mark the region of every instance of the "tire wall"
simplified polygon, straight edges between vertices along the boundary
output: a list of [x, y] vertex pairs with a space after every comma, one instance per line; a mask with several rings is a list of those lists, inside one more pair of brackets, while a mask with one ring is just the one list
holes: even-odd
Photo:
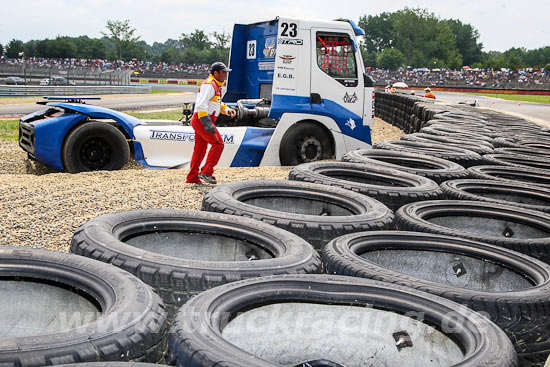
[[434, 108], [434, 103], [423, 98], [409, 95], [396, 94], [392, 94], [379, 91], [375, 91], [375, 116], [399, 128], [408, 134], [418, 132], [423, 126], [423, 124], [430, 120], [434, 114], [441, 111]]

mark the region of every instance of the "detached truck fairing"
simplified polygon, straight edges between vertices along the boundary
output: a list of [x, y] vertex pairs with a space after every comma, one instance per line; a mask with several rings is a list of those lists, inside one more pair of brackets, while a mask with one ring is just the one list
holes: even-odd
[[[272, 165], [295, 165], [300, 163], [332, 158], [340, 159], [344, 153], [354, 149], [371, 147], [370, 127], [374, 119], [374, 91], [372, 79], [366, 74], [355, 36], [364, 33], [351, 21], [323, 21], [281, 17], [274, 20], [246, 25], [234, 25], [229, 65], [232, 70], [229, 74], [224, 102], [237, 110], [236, 118], [221, 117], [216, 123], [226, 146], [217, 167]], [[189, 165], [194, 145], [194, 131], [190, 126], [174, 121], [141, 121], [122, 113], [91, 105], [82, 106], [84, 98], [72, 97], [63, 102], [40, 102], [50, 108], [27, 116], [20, 121], [20, 145], [30, 156], [60, 171], [77, 172], [101, 169], [120, 169], [127, 161], [131, 153], [141, 165], [152, 168], [185, 168]]]

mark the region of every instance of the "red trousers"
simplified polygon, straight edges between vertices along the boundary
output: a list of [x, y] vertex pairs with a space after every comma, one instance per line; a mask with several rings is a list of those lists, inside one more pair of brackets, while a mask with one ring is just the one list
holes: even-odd
[[[196, 113], [191, 118], [191, 125], [195, 131], [195, 137], [194, 148], [190, 164], [190, 170], [187, 176], [186, 183], [192, 183], [201, 182], [198, 176], [200, 164], [203, 160], [207, 150], [208, 144], [212, 145], [209, 152], [205, 163], [200, 172], [201, 173], [208, 176], [213, 176], [214, 167], [218, 162], [224, 148], [223, 140], [217, 129], [215, 133], [207, 133], [204, 128]], [[216, 120], [216, 116], [210, 116], [214, 124]]]

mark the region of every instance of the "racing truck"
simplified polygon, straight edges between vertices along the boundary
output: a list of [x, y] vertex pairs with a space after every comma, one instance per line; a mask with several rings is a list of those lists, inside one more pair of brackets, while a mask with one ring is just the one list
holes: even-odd
[[[340, 159], [343, 154], [351, 150], [371, 147], [370, 127], [374, 120], [374, 82], [366, 73], [356, 38], [365, 33], [351, 20], [324, 21], [286, 17], [278, 17], [272, 20], [251, 24], [236, 24], [233, 31], [229, 64], [232, 70], [229, 75], [223, 101], [238, 112], [232, 119], [222, 115], [216, 123], [226, 145], [217, 167], [295, 165], [300, 163], [333, 158]], [[194, 146], [194, 131], [190, 125], [177, 121], [143, 121], [124, 113], [86, 103], [91, 98], [77, 97], [44, 97], [44, 109], [23, 117], [19, 123], [19, 146], [28, 153], [29, 158], [37, 160], [57, 170], [73, 173], [97, 170], [116, 170], [124, 166], [131, 156], [142, 165], [149, 168], [188, 168]]]

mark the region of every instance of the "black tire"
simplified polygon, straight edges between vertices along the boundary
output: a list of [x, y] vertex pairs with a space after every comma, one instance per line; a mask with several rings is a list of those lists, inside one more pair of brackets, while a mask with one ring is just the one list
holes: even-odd
[[484, 165], [501, 165], [521, 167], [530, 167], [538, 169], [545, 170], [550, 174], [550, 159], [547, 157], [536, 156], [530, 155], [508, 154], [502, 154], [496, 153], [494, 154], [487, 154], [483, 156], [483, 161]]
[[523, 146], [527, 148], [542, 149], [547, 151], [550, 150], [550, 142], [543, 142], [539, 140], [541, 139], [536, 139], [530, 140], [532, 139], [521, 140], [522, 147]]
[[528, 167], [505, 166], [491, 165], [483, 165], [481, 166], [476, 166], [468, 168], [467, 170], [472, 178], [488, 180], [510, 181], [515, 182], [523, 182], [532, 185], [536, 185], [550, 188], [550, 175], [547, 171]]
[[145, 363], [135, 362], [91, 362], [87, 363], [76, 363], [70, 364], [56, 365], [53, 367], [157, 367], [161, 365], [157, 364]]
[[482, 123], [469, 121], [465, 120], [460, 122], [456, 122], [451, 120], [442, 122], [437, 120], [431, 120], [424, 125], [427, 127], [431, 127], [436, 129], [441, 130], [452, 132], [462, 132], [470, 134], [474, 134], [484, 136], [491, 136], [495, 135], [493, 129], [487, 127], [486, 123]]
[[[28, 367], [82, 362], [130, 360], [153, 363], [163, 360], [166, 343], [167, 314], [159, 297], [151, 288], [129, 273], [101, 262], [70, 254], [19, 247], [0, 246], [0, 284], [3, 288], [1, 304], [4, 330], [0, 339], [0, 365]], [[31, 330], [25, 329], [25, 322], [30, 322]]]
[[490, 180], [466, 179], [460, 179], [456, 180], [449, 180], [440, 185], [447, 199], [470, 200], [490, 202], [500, 204], [508, 204], [529, 209], [550, 213], [550, 194], [548, 189], [539, 186], [516, 182], [512, 183], [504, 181]]
[[373, 166], [366, 164], [347, 162], [315, 162], [298, 165], [289, 172], [289, 180], [302, 181], [325, 185], [334, 186], [353, 191], [375, 198], [393, 210], [407, 203], [423, 200], [436, 199], [442, 197], [442, 192], [438, 184], [430, 179], [391, 168]]
[[398, 229], [420, 232], [433, 233], [466, 238], [507, 248], [536, 258], [550, 264], [550, 214], [509, 205], [505, 205], [487, 202], [460, 200], [440, 200], [438, 201], [427, 201], [408, 204], [400, 208], [396, 213], [395, 223]]
[[521, 147], [506, 147], [496, 148], [493, 153], [500, 154], [510, 154], [515, 155], [513, 154], [532, 156], [542, 158], [550, 159], [550, 149], [530, 148], [532, 147], [523, 146]]
[[402, 136], [400, 140], [423, 142], [439, 144], [443, 144], [448, 146], [462, 148], [467, 149], [482, 155], [485, 154], [493, 153], [494, 149], [490, 143], [481, 141], [474, 141], [470, 139], [451, 138], [449, 137], [429, 134], [421, 133], [415, 133]]
[[378, 149], [360, 149], [345, 153], [341, 161], [367, 164], [373, 166], [379, 166], [391, 168], [429, 178], [438, 183], [452, 179], [464, 178], [468, 176], [466, 169], [458, 164], [450, 161], [428, 155], [404, 152]]
[[[490, 366], [517, 366], [517, 359], [511, 343], [503, 331], [491, 322], [468, 308], [443, 298], [410, 288], [368, 279], [323, 275], [304, 275], [300, 276], [279, 276], [248, 280], [212, 289], [190, 300], [179, 312], [170, 334], [170, 360], [180, 367], [249, 366], [298, 366], [308, 359], [321, 358], [345, 365], [407, 366], [431, 365]], [[274, 325], [283, 325], [282, 331], [256, 321], [259, 327], [237, 329], [231, 321], [241, 318], [248, 325], [258, 313]], [[400, 344], [421, 329], [442, 331], [428, 339], [426, 334], [412, 337], [408, 352], [397, 352]], [[452, 338], [453, 349], [458, 348], [464, 353], [442, 352], [442, 345]], [[390, 323], [372, 322], [376, 325], [361, 328], [360, 323], [370, 316], [369, 321], [392, 320]], [[404, 331], [402, 324], [393, 323], [392, 318], [399, 320], [417, 320]], [[361, 315], [351, 321], [349, 315]], [[461, 321], [448, 323], [449, 318]], [[339, 338], [330, 337], [346, 333]], [[331, 343], [339, 343], [335, 348]], [[294, 309], [304, 311], [290, 312]]]
[[375, 199], [342, 188], [296, 181], [278, 180], [250, 180], [219, 185], [212, 189], [203, 197], [202, 210], [217, 212], [253, 218], [276, 226], [297, 234], [311, 244], [319, 251], [326, 242], [343, 234], [358, 231], [384, 229], [392, 226], [393, 214], [390, 209]]
[[526, 255], [479, 242], [436, 234], [394, 231], [376, 231], [346, 235], [329, 242], [323, 250], [323, 259], [328, 273], [374, 279], [413, 288], [452, 300], [484, 314], [504, 330], [514, 344], [522, 366], [532, 366], [536, 363], [542, 363], [550, 353], [550, 266]]
[[438, 135], [459, 135], [468, 138], [491, 141], [491, 140], [495, 134], [488, 131], [483, 131], [483, 133], [477, 132], [467, 128], [466, 127], [462, 128], [451, 127], [435, 124], [431, 126], [423, 127], [419, 132], [424, 133]]
[[117, 170], [123, 167], [129, 160], [130, 152], [128, 143], [123, 133], [111, 124], [94, 121], [90, 121], [80, 125], [73, 129], [66, 137], [63, 143], [62, 152], [62, 160], [65, 171], [71, 173], [75, 173], [100, 170]]
[[491, 144], [496, 148], [504, 147], [517, 148], [521, 148], [522, 146], [518, 141], [516, 138], [512, 138], [508, 137], [504, 138], [505, 137], [499, 137], [492, 139]]
[[332, 158], [334, 154], [334, 150], [332, 140], [325, 130], [317, 124], [312, 122], [300, 122], [286, 131], [281, 140], [279, 155], [280, 161], [282, 166], [291, 166], [303, 163]]
[[450, 147], [444, 144], [427, 143], [401, 140], [402, 141], [386, 141], [377, 143], [373, 145], [373, 149], [380, 149], [400, 151], [430, 155], [435, 157], [452, 161], [466, 168], [472, 166], [481, 164], [482, 159], [480, 155], [469, 150], [455, 147]]
[[223, 214], [183, 210], [149, 209], [127, 211], [100, 216], [80, 226], [74, 234], [71, 244], [71, 252], [115, 265], [135, 275], [156, 289], [163, 299], [171, 316], [190, 298], [209, 288], [234, 281], [261, 276], [295, 273], [314, 273], [320, 270], [320, 258], [311, 245], [298, 236], [276, 227], [251, 219]]
[[474, 113], [471, 110], [467, 113], [456, 111], [448, 111], [436, 113], [433, 117], [434, 120], [443, 120], [441, 121], [450, 120], [457, 120], [468, 119], [472, 121], [479, 122], [483, 122], [488, 121], [486, 117], [480, 114]]

